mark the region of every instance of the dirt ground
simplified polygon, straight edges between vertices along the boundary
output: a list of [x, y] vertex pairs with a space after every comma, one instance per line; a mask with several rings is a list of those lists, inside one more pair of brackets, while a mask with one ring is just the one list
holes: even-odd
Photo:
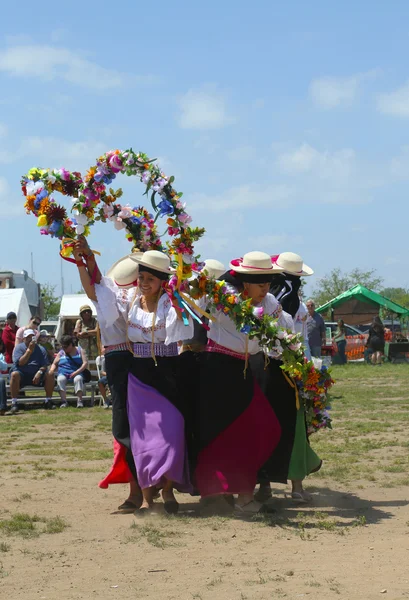
[[[385, 597], [391, 600], [409, 598], [409, 499], [407, 426], [395, 427], [394, 431], [363, 432], [354, 438], [353, 429], [345, 434], [349, 421], [348, 395], [357, 382], [346, 379], [339, 403], [339, 430], [317, 434], [317, 445], [326, 462], [321, 474], [310, 477], [307, 488], [315, 495], [311, 506], [293, 504], [284, 494], [284, 486], [274, 486], [274, 515], [247, 521], [232, 517], [201, 517], [197, 498], [179, 495], [182, 509], [177, 517], [165, 517], [158, 501], [158, 513], [144, 518], [118, 513], [116, 508], [127, 496], [126, 486], [114, 486], [107, 490], [100, 490], [97, 484], [110, 466], [109, 415], [98, 408], [64, 412], [27, 411], [1, 421], [0, 452], [3, 456], [0, 483], [0, 523], [20, 518], [32, 523], [27, 531], [16, 526], [0, 528], [0, 599], [9, 600], [146, 599], [172, 600], [211, 599], [230, 600], [288, 598], [352, 599], [369, 600]], [[342, 457], [352, 439], [364, 449], [356, 464], [372, 464], [373, 469], [356, 479], [336, 471], [338, 454]], [[385, 396], [401, 405], [408, 400], [406, 377], [402, 386], [385, 387]], [[371, 447], [370, 440], [386, 440], [381, 446]]]

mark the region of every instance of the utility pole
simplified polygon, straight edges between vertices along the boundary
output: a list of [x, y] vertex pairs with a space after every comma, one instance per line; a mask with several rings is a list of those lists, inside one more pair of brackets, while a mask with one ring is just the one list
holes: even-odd
[[35, 278], [34, 269], [33, 252], [31, 252], [31, 277], [34, 281]]
[[65, 295], [64, 294], [64, 285], [63, 268], [63, 259], [61, 259], [60, 267], [61, 279], [61, 296]]

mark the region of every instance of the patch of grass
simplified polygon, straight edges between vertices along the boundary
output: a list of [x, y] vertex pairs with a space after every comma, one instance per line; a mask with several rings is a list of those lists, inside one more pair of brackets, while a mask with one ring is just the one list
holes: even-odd
[[59, 516], [55, 516], [57, 517], [50, 518], [46, 520], [45, 528], [44, 533], [53, 534], [60, 533], [65, 530], [68, 526], [67, 522], [61, 517]]
[[16, 513], [8, 519], [0, 520], [0, 529], [6, 536], [17, 536], [25, 538], [34, 538], [39, 536], [40, 534], [49, 533], [49, 534], [62, 532], [68, 525], [62, 517], [47, 518], [36, 515], [30, 515], [26, 513]]
[[170, 540], [183, 534], [180, 532], [168, 529], [166, 527], [158, 528], [153, 525], [148, 524], [142, 525], [138, 525], [137, 523], [133, 522], [130, 528], [133, 533], [124, 540], [128, 543], [137, 541], [144, 538], [150, 544], [155, 547], [163, 549], [166, 547], [177, 545]]
[[0, 552], [6, 553], [7, 552], [11, 549], [11, 546], [5, 542], [0, 542]]
[[31, 516], [25, 513], [17, 513], [9, 519], [1, 520], [0, 523], [0, 530], [9, 536], [14, 535], [25, 538], [39, 537], [39, 531], [35, 524], [39, 522], [41, 518], [36, 515]]

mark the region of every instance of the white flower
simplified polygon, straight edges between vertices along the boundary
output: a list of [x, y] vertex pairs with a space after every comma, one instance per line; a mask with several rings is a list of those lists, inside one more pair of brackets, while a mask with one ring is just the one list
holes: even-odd
[[286, 333], [285, 330], [281, 329], [280, 328], [277, 332], [276, 337], [280, 340], [284, 339]]
[[88, 221], [88, 217], [87, 219], [86, 215], [82, 214], [77, 211], [74, 211], [74, 217], [78, 224], [83, 226], [87, 225]]
[[301, 343], [297, 342], [299, 343], [291, 343], [289, 346], [290, 350], [295, 351], [293, 352], [297, 352], [299, 351], [301, 347]]
[[76, 231], [77, 235], [80, 235], [84, 233], [85, 229], [84, 225], [78, 224], [76, 226]]
[[34, 181], [29, 181], [26, 185], [26, 189], [27, 195], [34, 195], [40, 190], [44, 188], [44, 184], [42, 181], [32, 182]]

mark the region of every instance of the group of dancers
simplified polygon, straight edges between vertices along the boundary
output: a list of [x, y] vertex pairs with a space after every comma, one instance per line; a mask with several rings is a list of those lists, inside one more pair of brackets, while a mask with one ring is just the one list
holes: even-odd
[[[272, 482], [292, 483], [291, 499], [307, 503], [312, 497], [302, 488], [305, 477], [321, 467], [321, 461], [309, 444], [303, 406], [297, 402], [295, 385], [281, 369], [279, 360], [266, 356], [257, 338], [250, 339], [246, 332], [238, 331], [231, 317], [222, 311], [216, 311], [204, 328], [190, 317], [187, 323], [179, 308], [164, 290], [163, 284], [172, 274], [170, 258], [164, 253], [154, 250], [129, 255], [119, 260], [103, 277], [85, 238], [80, 236], [75, 244], [74, 255], [83, 288], [95, 305], [105, 357], [106, 371], [112, 397], [112, 431], [114, 438], [114, 461], [110, 473], [99, 483], [103, 489], [114, 483], [130, 483], [129, 497], [119, 508], [140, 514], [152, 511], [155, 500], [161, 493], [166, 513], [175, 514], [180, 507], [173, 490], [200, 496], [204, 507], [230, 507], [237, 512], [251, 515], [268, 509]], [[274, 256], [255, 250], [231, 262], [228, 270], [216, 260], [205, 261], [207, 275], [225, 282], [228, 289], [264, 309], [264, 314], [276, 317], [281, 327], [304, 334], [305, 355], [310, 359], [306, 330], [307, 309], [298, 296], [302, 278], [312, 273], [299, 255], [287, 252]], [[207, 311], [212, 299], [204, 297], [197, 301], [198, 311]]]

